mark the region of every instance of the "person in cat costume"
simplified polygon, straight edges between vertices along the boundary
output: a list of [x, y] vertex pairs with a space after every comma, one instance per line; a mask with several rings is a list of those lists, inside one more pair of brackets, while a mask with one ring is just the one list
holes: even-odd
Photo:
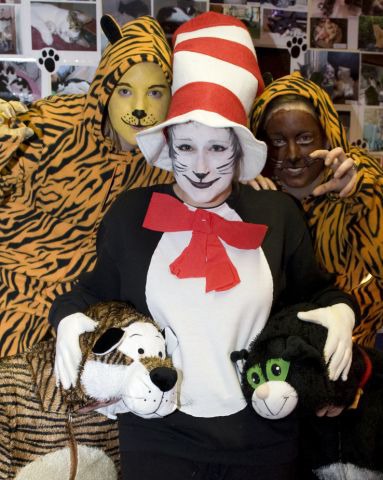
[[[325, 91], [313, 82], [302, 77], [299, 71], [271, 82], [254, 104], [251, 115], [251, 129], [256, 135], [265, 140], [269, 148], [264, 174], [271, 177], [278, 186], [292, 195], [300, 201], [305, 212], [313, 240], [317, 261], [324, 270], [333, 274], [338, 287], [354, 296], [360, 307], [361, 320], [354, 332], [354, 340], [362, 345], [373, 347], [377, 331], [383, 327], [383, 230], [381, 226], [383, 213], [383, 170], [379, 161], [357, 146], [350, 145], [333, 103]], [[347, 187], [341, 196], [328, 192], [324, 186], [325, 181], [327, 186], [336, 180], [333, 167], [348, 168], [350, 161], [356, 171], [356, 181], [352, 188]], [[288, 127], [294, 125], [293, 131]], [[293, 137], [298, 140], [292, 142]]]
[[123, 478], [134, 480], [150, 479], [237, 480], [295, 480], [295, 460], [297, 453], [297, 428], [294, 420], [276, 425], [257, 417], [246, 405], [235, 366], [229, 354], [238, 347], [244, 349], [264, 326], [270, 313], [285, 304], [313, 298], [321, 308], [306, 313], [308, 319], [326, 325], [328, 332], [325, 350], [331, 378], [346, 377], [350, 362], [351, 336], [355, 318], [350, 297], [331, 285], [327, 275], [320, 272], [315, 262], [311, 241], [301, 213], [292, 199], [280, 192], [256, 190], [240, 183], [255, 177], [263, 168], [266, 156], [265, 144], [256, 139], [247, 127], [247, 115], [262, 81], [252, 40], [244, 24], [234, 17], [207, 11], [177, 28], [174, 38], [172, 101], [166, 121], [137, 135], [137, 141], [148, 162], [174, 172], [175, 183], [127, 191], [121, 194], [104, 218], [97, 239], [97, 261], [94, 269], [82, 275], [72, 291], [56, 298], [50, 311], [50, 320], [57, 329], [55, 372], [62, 385], [62, 373], [66, 366], [75, 373], [79, 333], [95, 328], [95, 322], [84, 313], [89, 305], [109, 299], [131, 302], [137, 310], [150, 315], [160, 328], [174, 332], [177, 341], [168, 346], [168, 352], [180, 376], [178, 410], [160, 421], [135, 418], [127, 413], [119, 416], [120, 447]]
[[[110, 42], [103, 54], [88, 93], [81, 95], [53, 96], [34, 102], [28, 111], [16, 112], [19, 131], [13, 132], [5, 131], [1, 138], [0, 161], [0, 216], [1, 232], [0, 255], [0, 355], [4, 356], [23, 351], [46, 336], [51, 331], [47, 318], [51, 303], [55, 296], [70, 290], [72, 283], [82, 271], [91, 269], [94, 265], [96, 231], [105, 213], [116, 198], [123, 190], [171, 181], [171, 174], [148, 165], [136, 144], [135, 133], [164, 120], [170, 97], [171, 69], [171, 51], [160, 25], [152, 17], [141, 17], [121, 27], [109, 16], [104, 16], [100, 23]], [[20, 133], [35, 133], [29, 139]]]

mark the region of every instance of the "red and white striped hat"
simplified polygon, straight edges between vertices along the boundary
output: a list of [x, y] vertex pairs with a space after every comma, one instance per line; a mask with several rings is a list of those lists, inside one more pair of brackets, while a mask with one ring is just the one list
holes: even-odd
[[173, 73], [172, 98], [166, 121], [137, 134], [138, 145], [149, 163], [166, 170], [172, 170], [172, 162], [170, 158], [164, 130], [168, 126], [194, 121], [212, 127], [232, 127], [238, 136], [244, 155], [240, 170], [240, 180], [248, 180], [254, 178], [262, 171], [266, 158], [266, 145], [255, 138], [247, 126], [249, 113], [255, 96], [262, 92], [264, 85], [259, 69], [253, 43], [246, 26], [239, 20], [234, 17], [213, 12], [207, 12], [192, 19], [177, 29], [173, 38], [174, 53], [173, 58]]

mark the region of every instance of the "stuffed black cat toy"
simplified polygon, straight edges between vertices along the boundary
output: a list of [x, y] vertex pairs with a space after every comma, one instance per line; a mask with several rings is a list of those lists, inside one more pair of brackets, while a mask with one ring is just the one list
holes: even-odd
[[[352, 365], [347, 380], [330, 381], [323, 354], [327, 331], [324, 327], [299, 320], [296, 312], [310, 310], [319, 306], [302, 304], [283, 310], [270, 318], [264, 329], [250, 346], [249, 351], [233, 352], [232, 357], [234, 361], [243, 360], [242, 377], [243, 392], [248, 403], [262, 417], [277, 421], [298, 409], [301, 426], [301, 446], [303, 478], [362, 480], [374, 480], [383, 479], [383, 352], [354, 345]], [[339, 416], [318, 418], [315, 413], [320, 409], [329, 405], [345, 407]]]

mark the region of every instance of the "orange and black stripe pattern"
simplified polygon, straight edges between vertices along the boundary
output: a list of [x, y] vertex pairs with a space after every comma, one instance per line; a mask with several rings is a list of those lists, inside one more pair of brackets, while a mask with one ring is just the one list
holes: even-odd
[[383, 170], [378, 161], [364, 150], [350, 146], [336, 110], [327, 93], [313, 82], [305, 79], [297, 72], [271, 83], [254, 103], [250, 119], [252, 131], [256, 134], [267, 106], [273, 98], [285, 94], [296, 94], [306, 98], [314, 105], [318, 118], [330, 144], [330, 148], [340, 147], [353, 158], [358, 167], [357, 183], [350, 197], [340, 199], [333, 195], [306, 198], [302, 202], [314, 243], [315, 253], [320, 265], [327, 271], [335, 274], [336, 284], [345, 291], [353, 295], [359, 305], [361, 313], [361, 323], [355, 328], [354, 337], [358, 343], [370, 346], [374, 343], [376, 331], [383, 327], [383, 231], [382, 227], [383, 209]]
[[94, 264], [96, 231], [105, 213], [122, 190], [173, 181], [171, 174], [149, 166], [138, 148], [127, 153], [117, 150], [103, 133], [107, 103], [115, 85], [131, 66], [140, 62], [153, 62], [159, 65], [171, 83], [171, 51], [159, 24], [152, 17], [140, 17], [121, 28], [122, 38], [106, 48], [88, 93], [84, 95], [52, 96], [34, 103], [29, 111], [19, 115], [19, 119], [34, 130], [35, 135], [16, 148], [10, 139], [0, 151], [0, 162], [2, 178], [0, 182], [0, 220], [2, 241], [0, 245], [0, 357], [21, 352], [43, 338], [50, 330], [47, 319], [51, 303], [57, 295], [69, 291], [73, 282], [81, 272], [92, 268]]

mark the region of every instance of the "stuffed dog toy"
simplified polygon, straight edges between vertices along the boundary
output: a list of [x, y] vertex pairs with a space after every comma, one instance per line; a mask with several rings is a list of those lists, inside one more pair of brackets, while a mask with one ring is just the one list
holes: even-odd
[[[383, 352], [354, 346], [352, 364], [347, 381], [329, 381], [328, 370], [323, 357], [323, 350], [328, 330], [318, 325], [297, 319], [297, 312], [311, 310], [319, 306], [304, 304], [285, 309], [271, 317], [263, 330], [251, 344], [248, 351], [233, 352], [232, 357], [234, 361], [242, 360], [242, 385], [245, 398], [259, 416], [275, 421], [284, 418], [296, 410], [299, 415], [301, 427], [302, 478], [362, 480], [374, 480], [383, 479]], [[345, 407], [340, 415], [333, 418], [315, 416], [318, 410], [329, 405]]]
[[0, 389], [1, 400], [0, 407], [0, 479], [35, 480], [50, 480], [54, 478], [62, 480], [114, 480], [119, 478], [119, 462], [117, 422], [113, 420], [118, 413], [131, 412], [146, 418], [157, 418], [170, 414], [176, 407], [176, 388], [177, 374], [165, 352], [165, 339], [152, 321], [124, 303], [109, 302], [93, 305], [85, 314], [99, 322], [94, 332], [83, 334], [80, 339], [81, 350], [83, 355], [76, 388], [66, 391], [57, 386], [53, 371], [55, 350], [55, 340], [42, 342], [23, 354], [0, 361], [1, 382]]

